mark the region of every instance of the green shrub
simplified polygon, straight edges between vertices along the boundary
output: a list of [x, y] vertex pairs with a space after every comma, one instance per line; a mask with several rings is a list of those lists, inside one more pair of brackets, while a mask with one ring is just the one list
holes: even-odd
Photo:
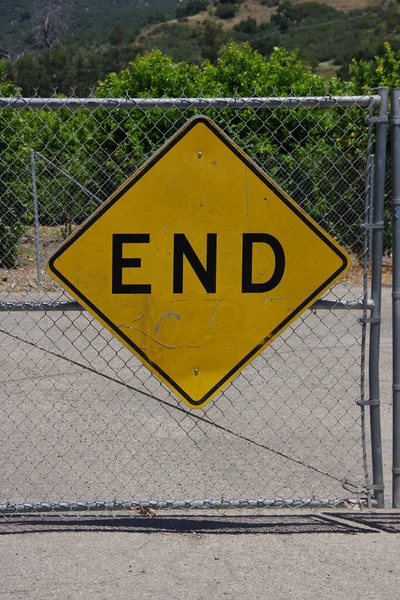
[[230, 4], [218, 4], [216, 8], [215, 14], [218, 18], [223, 19], [229, 19], [233, 18], [236, 14], [239, 7], [235, 4], [228, 3]]
[[256, 20], [254, 18], [248, 17], [248, 19], [246, 20], [242, 20], [241, 22], [234, 26], [234, 30], [243, 33], [251, 35], [252, 34], [256, 33], [258, 28]]
[[[50, 111], [5, 109], [0, 111], [0, 263], [7, 268], [14, 265], [19, 240], [26, 226], [32, 222], [32, 201], [29, 148], [41, 153], [101, 200], [106, 199], [126, 178], [188, 119], [198, 111], [189, 107], [184, 111], [173, 109], [136, 110]], [[355, 253], [361, 250], [362, 234], [359, 217], [363, 214], [363, 197], [367, 140], [367, 127], [364, 122], [365, 112], [355, 108], [348, 109], [288, 108], [276, 106], [257, 110], [203, 109], [325, 229]], [[159, 97], [234, 96], [337, 95], [345, 93], [363, 93], [372, 85], [400, 85], [400, 54], [387, 46], [385, 55], [369, 62], [361, 60], [352, 64], [354, 83], [344, 84], [336, 78], [324, 79], [303, 65], [297, 53], [275, 47], [268, 60], [246, 44], [240, 46], [230, 43], [214, 54], [215, 64], [206, 61], [198, 67], [183, 61], [177, 64], [159, 50], [135, 58], [126, 70], [112, 73], [97, 85], [96, 95], [100, 97]], [[64, 224], [68, 219], [78, 224], [96, 207], [95, 200], [38, 157], [37, 170], [41, 224]], [[15, 96], [19, 91], [0, 77], [0, 93], [4, 96]], [[210, 26], [210, 36], [213, 40], [222, 27]], [[385, 250], [389, 249], [391, 236], [385, 236]], [[338, 173], [341, 187], [338, 192]]]
[[[2, 110], [0, 114], [0, 242], [0, 266], [8, 268], [13, 267], [16, 262], [17, 245], [22, 234], [29, 224], [31, 213], [28, 207], [26, 190], [29, 189], [29, 178], [27, 168], [29, 164], [29, 152], [24, 148], [22, 137], [24, 122], [22, 111]], [[5, 80], [5, 64], [0, 60], [0, 95], [6, 97], [19, 95], [20, 90]]]
[[[325, 229], [354, 253], [361, 252], [362, 238], [360, 219], [363, 209], [364, 170], [366, 134], [365, 113], [357, 109], [320, 109], [275, 107], [241, 111], [204, 109], [206, 113], [259, 164]], [[104, 97], [129, 95], [135, 97], [139, 95], [176, 97], [183, 93], [190, 98], [200, 94], [207, 97], [229, 96], [313, 95], [337, 95], [344, 92], [343, 84], [335, 78], [327, 80], [312, 73], [310, 68], [304, 66], [295, 52], [290, 53], [281, 48], [274, 49], [269, 60], [259, 54], [247, 44], [240, 46], [230, 43], [222, 49], [214, 65], [207, 61], [197, 68], [184, 63], [174, 64], [170, 59], [156, 50], [145, 57], [138, 57], [123, 73], [110, 75], [98, 88], [98, 94]], [[103, 127], [93, 127], [93, 146], [86, 151], [98, 161], [104, 154], [104, 168], [88, 170], [107, 176], [116, 182], [118, 177], [123, 181], [123, 173], [129, 174], [133, 164], [139, 164], [196, 111], [157, 110], [147, 112], [135, 111], [130, 120], [122, 110], [103, 115], [90, 113], [95, 123], [101, 122]], [[342, 173], [340, 194], [337, 185], [337, 173]], [[346, 213], [346, 221], [337, 217]], [[112, 163], [107, 162], [107, 157], [113, 155]], [[358, 143], [353, 143], [354, 136], [358, 136]]]
[[176, 10], [176, 18], [179, 19], [189, 16], [195, 15], [201, 12], [206, 10], [209, 4], [208, 0], [189, 0], [188, 2], [180, 6]]

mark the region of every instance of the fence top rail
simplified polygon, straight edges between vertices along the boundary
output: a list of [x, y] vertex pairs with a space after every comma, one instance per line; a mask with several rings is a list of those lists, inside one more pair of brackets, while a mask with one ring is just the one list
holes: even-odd
[[72, 109], [134, 109], [177, 108], [182, 109], [195, 108], [199, 109], [214, 108], [228, 108], [232, 109], [251, 108], [273, 108], [280, 107], [295, 108], [300, 106], [307, 107], [368, 107], [372, 105], [379, 106], [381, 102], [381, 95], [370, 95], [358, 96], [314, 96], [248, 97], [186, 98], [187, 97], [169, 98], [80, 98], [75, 97], [67, 98], [50, 97], [46, 98], [34, 97], [30, 98], [16, 97], [0, 97], [0, 108], [27, 109], [49, 109], [53, 110], [65, 108]]

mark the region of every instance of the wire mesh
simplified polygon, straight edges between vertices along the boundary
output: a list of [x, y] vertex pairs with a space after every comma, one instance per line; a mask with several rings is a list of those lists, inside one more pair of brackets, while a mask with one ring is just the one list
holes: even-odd
[[[332, 505], [346, 499], [370, 496], [367, 453], [370, 442], [363, 411], [357, 402], [364, 397], [369, 238], [361, 221], [370, 219], [369, 195], [373, 125], [368, 121], [380, 99], [376, 96], [357, 98], [316, 98], [235, 99], [228, 105], [220, 100], [146, 99], [127, 108], [121, 100], [99, 108], [99, 99], [24, 99], [23, 104], [2, 99], [0, 117], [3, 133], [0, 157], [1, 214], [0, 271], [0, 400], [2, 408], [0, 418], [0, 509], [6, 512], [142, 506], [164, 507], [309, 506]], [[84, 310], [28, 310], [11, 310], [19, 303], [54, 303], [72, 300], [43, 270], [43, 266], [62, 241], [189, 119], [200, 112], [209, 116], [312, 217], [352, 255], [352, 269], [325, 297], [333, 301], [332, 310], [309, 309], [203, 409], [192, 411]], [[361, 310], [333, 310], [345, 303]], [[37, 193], [37, 215], [34, 209], [33, 172]]]

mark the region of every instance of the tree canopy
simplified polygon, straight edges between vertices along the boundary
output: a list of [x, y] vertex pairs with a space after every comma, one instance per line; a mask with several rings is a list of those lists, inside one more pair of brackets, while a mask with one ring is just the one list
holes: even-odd
[[[0, 189], [2, 200], [0, 211], [0, 262], [10, 267], [15, 263], [19, 237], [32, 220], [30, 149], [39, 153], [65, 172], [65, 177], [37, 158], [41, 224], [79, 223], [97, 207], [95, 197], [103, 201], [190, 117], [198, 112], [189, 105], [186, 109], [120, 110], [75, 110], [42, 111], [4, 109], [0, 111]], [[292, 109], [278, 105], [274, 108], [205, 110], [231, 137], [328, 231], [354, 252], [360, 251], [360, 216], [363, 212], [367, 131], [364, 112], [357, 109], [324, 109], [300, 107]], [[361, 94], [378, 85], [400, 85], [400, 53], [387, 44], [384, 54], [371, 60], [354, 60], [351, 66], [351, 81], [344, 82], [335, 77], [327, 78], [317, 75], [301, 61], [297, 52], [275, 47], [268, 59], [256, 51], [247, 43], [240, 45], [230, 41], [220, 52], [214, 64], [206, 59], [199, 65], [181, 61], [177, 63], [169, 56], [156, 49], [145, 55], [137, 55], [126, 68], [108, 75], [98, 83], [94, 92], [97, 97], [134, 97], [305, 96]], [[0, 61], [0, 91], [2, 96], [19, 96], [22, 91], [7, 79], [5, 63]], [[88, 194], [73, 184], [74, 180], [87, 189]], [[386, 250], [391, 246], [388, 234]]]

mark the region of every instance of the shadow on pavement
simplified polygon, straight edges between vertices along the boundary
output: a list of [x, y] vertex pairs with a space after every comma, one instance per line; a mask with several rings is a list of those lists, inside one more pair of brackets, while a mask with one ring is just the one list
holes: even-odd
[[400, 513], [374, 512], [369, 513], [346, 513], [341, 515], [341, 518], [354, 523], [364, 525], [370, 528], [373, 528], [386, 533], [400, 533]]
[[[92, 532], [159, 533], [172, 533], [206, 535], [211, 534], [227, 534], [231, 535], [248, 534], [258, 535], [279, 534], [284, 535], [334, 533], [345, 534], [378, 533], [377, 529], [384, 526], [377, 527], [378, 515], [355, 515], [337, 515], [341, 521], [330, 515], [324, 514], [299, 515], [225, 516], [206, 516], [182, 515], [166, 516], [160, 515], [153, 518], [136, 516], [118, 516], [110, 517], [81, 515], [49, 516], [27, 515], [23, 517], [0, 517], [0, 535], [63, 532]], [[400, 532], [400, 517], [397, 515], [397, 527]], [[382, 513], [382, 521], [388, 516]], [[343, 518], [352, 522], [343, 523]]]

